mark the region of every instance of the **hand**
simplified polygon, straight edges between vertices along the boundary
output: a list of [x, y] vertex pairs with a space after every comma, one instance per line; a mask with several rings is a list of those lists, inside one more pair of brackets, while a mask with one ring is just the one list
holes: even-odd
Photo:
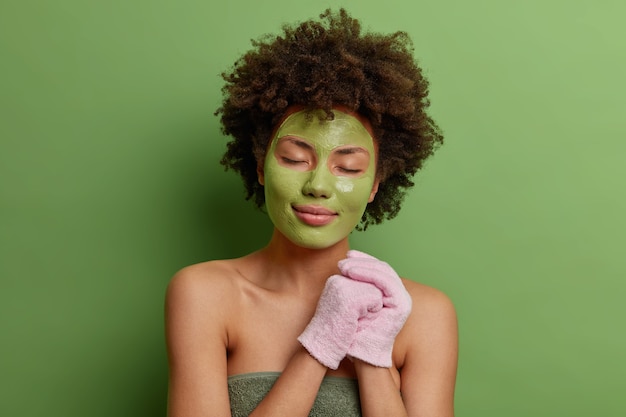
[[383, 303], [381, 291], [373, 285], [363, 282], [356, 281], [339, 275], [333, 275], [327, 281], [317, 306], [315, 314], [304, 331], [298, 338], [299, 342], [304, 346], [311, 355], [328, 368], [337, 369], [341, 361], [345, 356], [356, 335], [360, 319], [366, 322], [370, 321], [374, 315], [382, 309]]
[[372, 284], [383, 293], [383, 307], [376, 315], [364, 317], [354, 340], [348, 351], [347, 355], [379, 367], [392, 367], [392, 352], [395, 338], [403, 326], [411, 311], [412, 301], [399, 276], [388, 264], [362, 252], [352, 250], [347, 253], [347, 258], [339, 262], [339, 269], [343, 275], [356, 281]]

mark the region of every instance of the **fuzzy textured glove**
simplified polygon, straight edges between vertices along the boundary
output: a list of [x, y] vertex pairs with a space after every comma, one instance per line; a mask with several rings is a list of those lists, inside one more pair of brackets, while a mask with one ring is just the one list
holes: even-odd
[[388, 368], [392, 366], [392, 352], [395, 338], [403, 326], [411, 311], [412, 301], [399, 276], [388, 264], [362, 252], [352, 250], [347, 253], [347, 258], [339, 262], [339, 269], [344, 276], [357, 281], [371, 284], [378, 288], [383, 294], [383, 308], [374, 315], [363, 317], [354, 341], [348, 350], [347, 356], [359, 359], [376, 366]]
[[327, 367], [334, 370], [338, 368], [340, 362], [346, 355], [349, 348], [355, 339], [360, 319], [368, 321], [383, 308], [383, 295], [377, 287], [366, 282], [361, 282], [338, 275], [333, 275], [327, 281], [317, 306], [315, 314], [303, 332], [297, 339], [315, 359]]

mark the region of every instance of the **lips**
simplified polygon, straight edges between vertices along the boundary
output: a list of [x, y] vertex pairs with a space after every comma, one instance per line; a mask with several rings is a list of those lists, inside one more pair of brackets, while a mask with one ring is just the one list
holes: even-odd
[[334, 220], [338, 215], [337, 213], [324, 207], [315, 205], [294, 205], [292, 207], [296, 216], [304, 223], [313, 226], [322, 226], [328, 224]]

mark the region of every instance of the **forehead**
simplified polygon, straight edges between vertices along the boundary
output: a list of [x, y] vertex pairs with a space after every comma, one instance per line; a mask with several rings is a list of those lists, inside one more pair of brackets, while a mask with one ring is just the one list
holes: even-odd
[[363, 147], [369, 150], [373, 150], [373, 139], [369, 132], [360, 120], [349, 114], [335, 109], [333, 110], [334, 120], [326, 120], [326, 113], [322, 110], [311, 111], [303, 110], [294, 113], [288, 116], [279, 126], [276, 132], [274, 139], [278, 139], [291, 136], [303, 139], [310, 143], [317, 148], [331, 149], [338, 146], [351, 145]]

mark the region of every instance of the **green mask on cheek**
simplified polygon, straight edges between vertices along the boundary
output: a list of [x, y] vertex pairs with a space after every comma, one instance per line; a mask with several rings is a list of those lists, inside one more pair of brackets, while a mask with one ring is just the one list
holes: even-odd
[[372, 136], [357, 118], [341, 111], [334, 110], [334, 120], [324, 120], [325, 114], [322, 110], [308, 112], [303, 110], [292, 114], [279, 126], [272, 140], [265, 159], [263, 180], [265, 188], [266, 209], [275, 227], [291, 241], [299, 246], [315, 249], [330, 247], [346, 238], [359, 222], [368, 203], [373, 197], [376, 171], [375, 150]]

